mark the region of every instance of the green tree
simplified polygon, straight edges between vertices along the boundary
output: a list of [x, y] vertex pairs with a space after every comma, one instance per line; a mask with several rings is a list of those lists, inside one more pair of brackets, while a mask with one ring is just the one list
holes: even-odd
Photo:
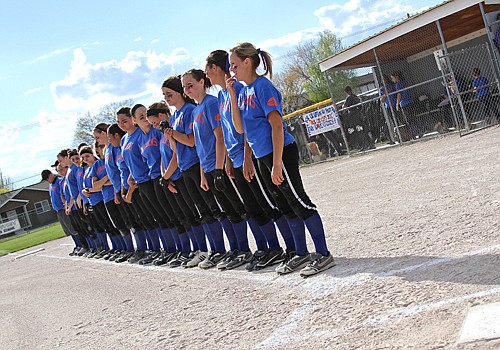
[[93, 132], [95, 126], [100, 123], [106, 123], [111, 124], [116, 122], [116, 111], [123, 106], [131, 106], [135, 101], [128, 99], [121, 102], [114, 102], [107, 105], [102, 108], [95, 114], [88, 112], [78, 117], [74, 135], [74, 144], [77, 145], [81, 143], [85, 143], [92, 145], [94, 141]]
[[[332, 32], [326, 30], [319, 34], [319, 38], [299, 45], [288, 55], [291, 59], [285, 64], [284, 74], [295, 78], [297, 86], [304, 90], [311, 102], [315, 103], [323, 101], [331, 97], [325, 73], [320, 71], [319, 62], [339, 52], [343, 49], [340, 39], [335, 36]], [[346, 85], [356, 85], [355, 76], [353, 70], [344, 70], [336, 72], [327, 72], [332, 84], [333, 97], [337, 101], [346, 98], [343, 90]]]
[[10, 177], [4, 176], [0, 168], [0, 194], [14, 190], [14, 188], [13, 183]]

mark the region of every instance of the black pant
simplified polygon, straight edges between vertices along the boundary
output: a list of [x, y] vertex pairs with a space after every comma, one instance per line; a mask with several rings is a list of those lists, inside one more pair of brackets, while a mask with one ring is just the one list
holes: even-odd
[[173, 224], [169, 221], [160, 204], [157, 197], [154, 186], [153, 179], [145, 182], [138, 184], [140, 195], [144, 204], [143, 208], [151, 214], [156, 222], [159, 224], [161, 228], [168, 228], [173, 227]]
[[86, 240], [85, 237], [88, 237], [85, 232], [85, 230], [82, 225], [83, 225], [79, 214], [78, 210], [73, 210], [69, 216], [71, 222], [73, 227], [77, 232], [78, 233], [78, 237], [83, 247], [87, 249], [89, 248]]
[[243, 171], [243, 167], [234, 168], [235, 183], [242, 198], [245, 209], [249, 217], [254, 219], [260, 226], [267, 224], [270, 220], [270, 214], [277, 210], [274, 207], [274, 203], [270, 203], [266, 197], [263, 186], [266, 186], [261, 182], [259, 182], [260, 178], [259, 179], [260, 174], [256, 172], [252, 180], [249, 182], [244, 178]]
[[117, 192], [116, 194], [120, 202], [120, 204], [116, 206], [120, 213], [120, 214], [124, 221], [125, 227], [133, 232], [143, 229], [142, 224], [139, 217], [136, 212], [132, 208], [132, 204], [124, 202], [121, 192]]
[[165, 215], [167, 215], [168, 219], [172, 226], [176, 228], [179, 233], [184, 233], [187, 229], [181, 223], [183, 220], [183, 213], [176, 204], [175, 199], [168, 194], [173, 194], [167, 189], [162, 187], [159, 183], [159, 178], [152, 180], [157, 198], [160, 205]]
[[196, 206], [201, 216], [202, 222], [210, 224], [217, 220], [221, 221], [225, 216], [221, 211], [212, 192], [210, 191], [204, 191], [200, 186], [201, 181], [200, 164], [198, 162], [183, 173], [185, 184], [189, 194], [192, 200]]
[[193, 226], [197, 226], [200, 225], [201, 220], [199, 212], [189, 194], [184, 181], [183, 176], [177, 180], [173, 182], [178, 193], [172, 193], [167, 189], [164, 190], [171, 193], [177, 204], [177, 205], [183, 213], [183, 219], [182, 224], [188, 229]]
[[132, 195], [132, 203], [131, 207], [135, 214], [139, 219], [141, 223], [141, 227], [147, 230], [151, 230], [159, 226], [158, 225], [143, 201], [138, 189], [136, 189]]
[[112, 224], [121, 234], [125, 234], [130, 233], [130, 228], [129, 226], [127, 227], [125, 220], [122, 215], [120, 209], [117, 207], [125, 205], [122, 203], [118, 205], [113, 201], [115, 200], [111, 200], [105, 203], [106, 212]]
[[[119, 230], [114, 226], [108, 214], [104, 201], [101, 201], [93, 207], [95, 216], [98, 221], [99, 221], [101, 225], [104, 230], [105, 231], [111, 235], [115, 236], [120, 234]], [[109, 201], [113, 202], [114, 205], [114, 201]]]
[[282, 213], [289, 218], [293, 217], [292, 213], [287, 212], [287, 204], [292, 208], [293, 213], [304, 220], [317, 213], [316, 207], [305, 192], [299, 170], [299, 158], [297, 144], [293, 143], [284, 147], [283, 152], [282, 161], [283, 173], [285, 180], [277, 187], [282, 195], [281, 197], [277, 191], [273, 189], [274, 184], [272, 183], [271, 172], [273, 165], [273, 155], [272, 153], [258, 159], [261, 172], [264, 180]]
[[226, 190], [222, 192], [217, 190], [214, 185], [215, 175], [215, 170], [205, 173], [205, 176], [209, 185], [210, 189], [221, 206], [225, 213], [228, 219], [232, 223], [238, 223], [242, 221], [246, 216], [245, 208], [234, 188], [227, 177], [226, 173], [222, 173], [225, 179], [226, 186]]

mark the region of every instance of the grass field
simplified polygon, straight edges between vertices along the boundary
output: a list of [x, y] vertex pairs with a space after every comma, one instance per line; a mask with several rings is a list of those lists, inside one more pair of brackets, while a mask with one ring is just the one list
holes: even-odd
[[64, 237], [65, 235], [59, 223], [52, 225], [30, 233], [20, 236], [5, 239], [0, 241], [0, 256], [4, 255], [31, 247], [50, 241]]

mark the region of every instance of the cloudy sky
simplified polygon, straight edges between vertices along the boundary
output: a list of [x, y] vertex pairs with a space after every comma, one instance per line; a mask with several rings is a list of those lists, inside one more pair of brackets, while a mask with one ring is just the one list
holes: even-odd
[[204, 60], [209, 52], [216, 49], [228, 49], [239, 42], [248, 41], [271, 53], [276, 60], [277, 69], [285, 54], [299, 43], [316, 38], [318, 32], [329, 29], [342, 38], [345, 45], [354, 43], [413, 13], [442, 2], [438, 0], [327, 0], [305, 1], [301, 0], [205, 1], [198, 0], [178, 1], [87, 0], [78, 2], [58, 0], [33, 1], [23, 0], [2, 0], [0, 15], [2, 46], [0, 58], [0, 86], [2, 105], [0, 112], [0, 168], [4, 176], [10, 177], [16, 188], [38, 182], [40, 172], [52, 164], [58, 151], [63, 148], [73, 146], [73, 133], [77, 116], [89, 111], [95, 111], [107, 104], [130, 98], [147, 105], [162, 99], [160, 86], [164, 78], [172, 74], [181, 74], [190, 68], [203, 68]]

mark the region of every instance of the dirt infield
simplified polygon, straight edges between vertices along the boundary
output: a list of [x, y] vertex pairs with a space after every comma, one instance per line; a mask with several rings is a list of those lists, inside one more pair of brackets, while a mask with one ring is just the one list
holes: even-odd
[[13, 254], [0, 258], [0, 348], [5, 349], [184, 349], [362, 349], [397, 348], [500, 349], [500, 339], [464, 344], [457, 343], [465, 317], [471, 306], [500, 301], [500, 127], [494, 127], [464, 137], [450, 136], [315, 165], [302, 170], [305, 186], [323, 217], [331, 250], [338, 265], [319, 276], [303, 279], [296, 274], [278, 277], [271, 269], [251, 274], [241, 269], [226, 272], [176, 269], [115, 263], [91, 259], [68, 257], [71, 241], [66, 238], [42, 245], [44, 251], [15, 260]]

